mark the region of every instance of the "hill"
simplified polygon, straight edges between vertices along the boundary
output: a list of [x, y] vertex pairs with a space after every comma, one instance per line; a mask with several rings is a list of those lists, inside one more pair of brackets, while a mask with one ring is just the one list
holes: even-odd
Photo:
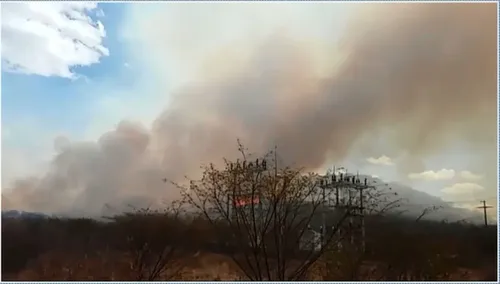
[[410, 217], [418, 217], [427, 208], [436, 207], [437, 209], [427, 213], [425, 217], [427, 219], [438, 221], [446, 221], [453, 222], [463, 220], [467, 220], [467, 222], [475, 223], [479, 224], [483, 222], [483, 218], [482, 214], [463, 208], [454, 207], [452, 203], [447, 202], [438, 197], [429, 194], [399, 183], [386, 183], [381, 179], [363, 175], [362, 178], [367, 178], [369, 184], [374, 184], [381, 185], [376, 188], [386, 192], [393, 192], [398, 195], [392, 195], [388, 194], [387, 196], [390, 201], [401, 200], [398, 210], [404, 215]]

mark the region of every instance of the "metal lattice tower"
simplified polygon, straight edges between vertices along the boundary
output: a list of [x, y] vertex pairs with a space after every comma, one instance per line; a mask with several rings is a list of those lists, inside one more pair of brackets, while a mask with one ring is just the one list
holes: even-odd
[[[346, 233], [349, 236], [348, 243], [365, 251], [365, 226], [364, 222], [365, 212], [365, 196], [366, 190], [375, 187], [368, 185], [366, 177], [362, 182], [359, 178], [359, 174], [350, 176], [347, 172], [343, 173], [336, 173], [335, 168], [332, 172], [325, 175], [320, 183], [322, 190], [323, 198], [323, 202], [327, 208], [335, 209], [331, 211], [326, 211], [341, 215], [349, 211], [349, 216], [347, 220], [342, 226], [338, 232], [339, 236]], [[322, 233], [324, 236], [326, 232], [324, 228], [326, 227], [325, 220], [325, 211], [322, 215], [323, 222], [322, 227]]]

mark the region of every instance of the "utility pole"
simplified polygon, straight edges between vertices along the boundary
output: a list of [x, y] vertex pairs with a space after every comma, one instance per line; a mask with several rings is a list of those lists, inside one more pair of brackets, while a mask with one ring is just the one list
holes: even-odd
[[[360, 190], [360, 210], [361, 218], [362, 242], [362, 252], [364, 253], [366, 249], [366, 240], [365, 221], [364, 203], [364, 199], [363, 190], [366, 188], [367, 184], [367, 180], [365, 177], [364, 182], [364, 186], [366, 187], [361, 187]], [[359, 175], [358, 173], [357, 181], [359, 182]]]
[[356, 205], [355, 209], [357, 209], [357, 213], [354, 215], [358, 216], [360, 222], [361, 238], [361, 249], [364, 253], [366, 249], [366, 239], [365, 216], [364, 191], [374, 187], [369, 185], [366, 177], [362, 182], [359, 178], [359, 171], [357, 175], [352, 177], [353, 188], [359, 193], [359, 204]]
[[492, 208], [492, 206], [488, 206], [486, 205], [486, 201], [484, 200], [480, 202], [483, 204], [483, 205], [476, 208], [483, 209], [484, 220], [484, 224], [486, 228], [488, 226], [487, 213], [487, 209]]
[[322, 212], [322, 216], [321, 237], [321, 247], [322, 249], [324, 245], [325, 247], [326, 231], [326, 218], [325, 214], [327, 202], [326, 204], [326, 188], [325, 190], [326, 185], [322, 187], [322, 203], [321, 208]]

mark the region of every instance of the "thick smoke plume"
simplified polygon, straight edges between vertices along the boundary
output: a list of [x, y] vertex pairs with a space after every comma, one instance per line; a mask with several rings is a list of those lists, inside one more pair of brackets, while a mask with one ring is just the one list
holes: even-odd
[[[410, 171], [423, 158], [440, 152], [457, 143], [478, 154], [483, 173], [496, 185], [496, 75], [497, 69], [496, 4], [387, 4], [368, 6], [347, 26], [338, 50], [332, 50], [332, 56], [343, 56], [343, 62], [328, 74], [317, 75], [308, 43], [295, 38], [281, 30], [263, 42], [255, 42], [249, 59], [220, 73], [215, 65], [206, 67], [208, 71], [175, 92], [168, 106], [149, 129], [133, 123], [125, 121], [94, 143], [69, 143], [61, 148], [45, 177], [18, 181], [10, 194], [4, 196], [10, 203], [22, 208], [41, 211], [101, 214], [108, 203], [115, 207], [141, 201], [140, 206], [148, 206], [151, 198], [158, 200], [175, 198], [178, 194], [161, 181], [165, 177], [175, 180], [198, 174], [200, 164], [234, 156], [236, 152], [236, 139], [240, 138], [252, 151], [265, 151], [278, 144], [281, 158], [313, 170], [330, 161], [339, 161], [349, 156], [367, 156], [372, 154], [407, 155], [409, 159], [403, 168]], [[208, 62], [215, 62], [215, 58], [207, 58]]]

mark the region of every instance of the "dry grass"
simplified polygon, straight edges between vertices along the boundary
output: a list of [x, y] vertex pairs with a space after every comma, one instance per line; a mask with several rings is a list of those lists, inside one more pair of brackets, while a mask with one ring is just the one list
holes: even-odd
[[[6, 278], [3, 280], [28, 281], [48, 281], [52, 280], [71, 281], [121, 281], [133, 279], [135, 278], [134, 272], [130, 265], [131, 261], [131, 257], [125, 254], [115, 253], [99, 253], [92, 256], [84, 255], [72, 255], [61, 252], [51, 252], [43, 255], [29, 263], [28, 266], [17, 274]], [[236, 280], [243, 279], [243, 275], [239, 271], [237, 267], [229, 257], [224, 255], [205, 252], [198, 252], [179, 259], [177, 263], [183, 265], [168, 269], [158, 280]]]
[[[4, 280], [23, 281], [49, 281], [53, 280], [68, 281], [122, 281], [136, 278], [130, 266], [130, 257], [125, 254], [111, 253], [98, 254], [91, 256], [70, 255], [62, 252], [49, 252], [30, 262], [28, 266], [16, 275], [6, 276]], [[167, 270], [158, 280], [177, 280], [220, 281], [242, 280], [246, 279], [231, 259], [225, 255], [206, 252], [197, 252], [178, 260], [182, 267], [179, 271], [177, 268]], [[459, 268], [450, 275], [450, 279], [459, 279], [463, 281], [480, 281], [488, 278], [488, 273], [496, 275], [495, 266], [490, 268], [477, 270], [463, 268]], [[314, 281], [331, 280], [326, 276], [329, 268], [325, 262], [319, 261], [311, 267], [306, 279]], [[377, 280], [382, 277], [378, 264], [368, 262], [363, 265], [362, 270], [366, 276], [358, 280], [371, 281]]]

